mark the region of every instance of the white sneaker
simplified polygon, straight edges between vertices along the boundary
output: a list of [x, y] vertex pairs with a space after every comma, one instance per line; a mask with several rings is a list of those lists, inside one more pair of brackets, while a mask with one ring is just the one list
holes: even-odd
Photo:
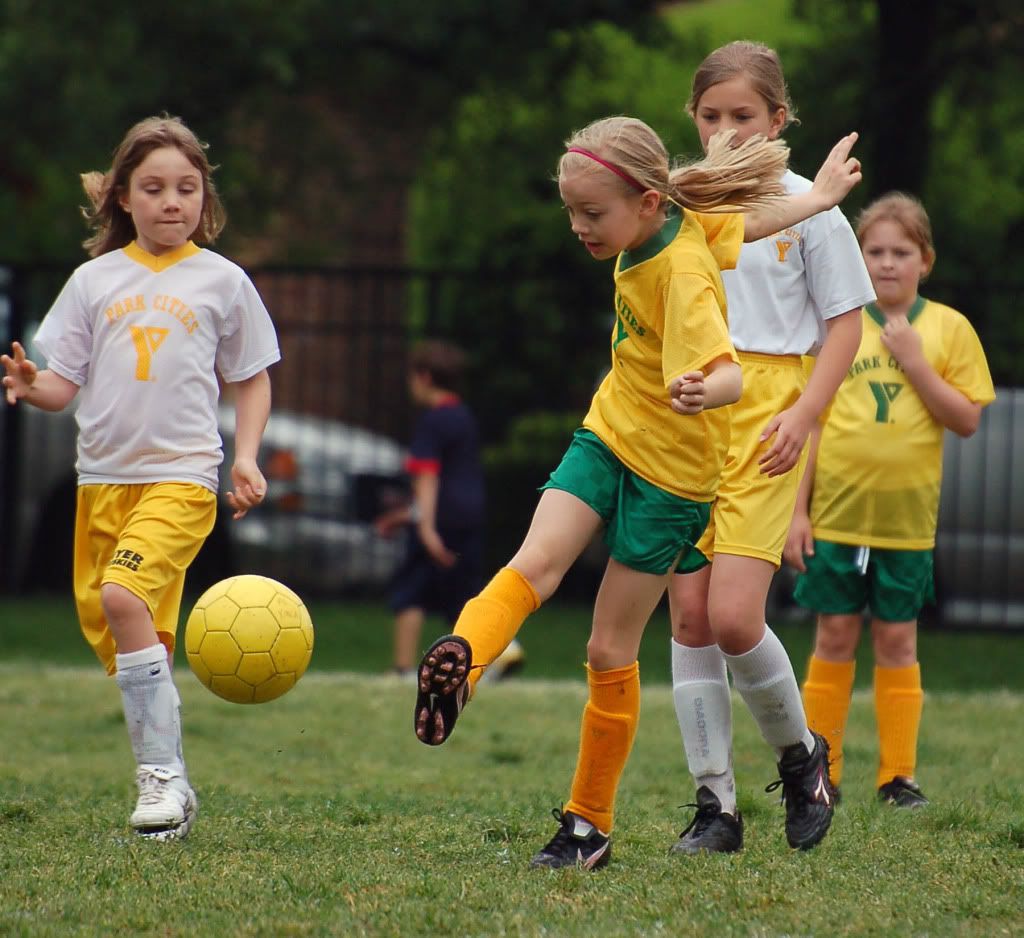
[[130, 822], [136, 833], [148, 839], [161, 841], [186, 838], [198, 812], [197, 799], [187, 780], [176, 770], [154, 765], [140, 765], [137, 770], [136, 779], [139, 790], [139, 797]]
[[488, 683], [500, 681], [522, 670], [525, 663], [525, 651], [517, 639], [513, 639], [499, 656], [489, 665], [478, 683]]

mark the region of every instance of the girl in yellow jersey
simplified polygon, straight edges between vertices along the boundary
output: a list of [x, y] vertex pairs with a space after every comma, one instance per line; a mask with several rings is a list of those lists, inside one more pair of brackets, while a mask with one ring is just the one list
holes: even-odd
[[863, 311], [864, 337], [833, 403], [826, 424], [815, 432], [786, 550], [786, 560], [801, 571], [796, 588], [796, 601], [819, 612], [815, 643], [804, 688], [804, 702], [810, 725], [830, 740], [836, 785], [843, 773], [843, 745], [864, 606], [871, 611], [875, 701], [880, 750], [876, 784], [880, 799], [905, 808], [928, 804], [915, 780], [917, 740], [923, 701], [916, 637], [919, 609], [933, 596], [932, 561], [941, 481], [943, 438], [947, 429], [967, 438], [977, 430], [982, 409], [995, 395], [984, 352], [974, 330], [962, 313], [918, 295], [919, 282], [931, 271], [935, 257], [928, 217], [920, 203], [909, 195], [891, 192], [869, 205], [858, 218], [857, 233], [878, 299]]
[[[608, 861], [615, 792], [635, 734], [639, 712], [638, 648], [643, 630], [680, 561], [688, 556], [707, 522], [727, 446], [728, 422], [719, 408], [739, 398], [742, 377], [728, 333], [720, 268], [734, 265], [743, 238], [754, 239], [836, 204], [859, 178], [859, 163], [847, 157], [855, 134], [839, 142], [809, 191], [779, 199], [786, 149], [761, 137], [732, 149], [727, 135], [712, 144], [704, 161], [672, 172], [664, 145], [647, 125], [632, 118], [611, 118], [594, 123], [570, 138], [559, 165], [559, 187], [573, 231], [595, 259], [618, 258], [614, 274], [616, 319], [611, 338], [611, 369], [562, 461], [545, 486], [523, 546], [487, 587], [464, 607], [452, 635], [441, 637], [427, 652], [420, 665], [413, 727], [419, 740], [434, 746], [446, 741], [478, 677], [514, 637], [526, 617], [554, 592], [566, 571], [602, 526], [611, 555], [597, 599], [587, 654], [588, 702], [584, 711], [577, 770], [556, 836], [532, 860], [534, 866], [600, 866]], [[722, 205], [757, 206], [750, 214], [697, 215]]]
[[[768, 237], [744, 246], [735, 269], [723, 273], [729, 308], [729, 327], [744, 373], [744, 397], [727, 411], [731, 432], [729, 450], [710, 522], [692, 558], [671, 583], [673, 697], [688, 764], [696, 785], [695, 815], [672, 849], [681, 854], [737, 851], [743, 844], [743, 818], [737, 810], [732, 755], [732, 715], [728, 673], [768, 744], [776, 753], [786, 809], [785, 830], [791, 847], [812, 848], [828, 831], [834, 806], [824, 777], [828, 754], [808, 728], [794, 671], [785, 648], [765, 622], [766, 597], [786, 540], [799, 481], [795, 467], [809, 432], [851, 363], [860, 335], [860, 307], [874, 296], [853, 231], [837, 207], [791, 226], [779, 226]], [[758, 133], [775, 140], [794, 118], [781, 66], [775, 51], [755, 42], [735, 42], [711, 52], [695, 73], [688, 108], [705, 146], [715, 133], [732, 128], [740, 141]], [[811, 182], [789, 171], [780, 179], [787, 192], [805, 192]], [[806, 383], [800, 356], [817, 353], [818, 368]]]
[[111, 170], [82, 177], [94, 209], [88, 217], [96, 233], [85, 244], [93, 258], [76, 269], [45, 317], [35, 339], [48, 361], [40, 371], [16, 342], [11, 356], [2, 355], [6, 399], [58, 412], [78, 396], [78, 481], [74, 552], [74, 592], [82, 632], [108, 672], [116, 675], [137, 767], [138, 800], [130, 822], [137, 834], [153, 841], [185, 838], [198, 811], [184, 762], [178, 698], [170, 668], [186, 571], [214, 525], [222, 447], [217, 424], [218, 375], [235, 389], [236, 449], [229, 500], [238, 519], [263, 499], [267, 484], [255, 461], [270, 405], [269, 366], [280, 358], [274, 325], [253, 284], [237, 265], [191, 240], [212, 242], [223, 228], [224, 216], [203, 144], [177, 118], [153, 117], [134, 125], [117, 148]]

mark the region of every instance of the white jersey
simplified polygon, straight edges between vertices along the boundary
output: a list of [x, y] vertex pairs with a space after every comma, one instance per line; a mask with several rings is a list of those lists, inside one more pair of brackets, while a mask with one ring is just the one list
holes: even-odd
[[109, 252], [83, 264], [73, 273], [41, 324], [35, 340], [53, 371], [81, 388], [76, 418], [79, 426], [77, 467], [79, 484], [129, 484], [174, 481], [198, 483], [216, 492], [223, 453], [217, 422], [218, 372], [227, 383], [248, 379], [280, 359], [275, 328], [258, 292], [243, 270], [222, 256], [188, 242], [179, 249], [156, 258], [133, 243], [123, 249]]
[[[838, 206], [760, 240], [744, 244], [736, 268], [721, 273], [727, 292], [730, 335], [737, 350], [770, 354], [816, 354], [824, 340], [826, 320], [871, 302], [876, 298], [855, 234]], [[788, 193], [808, 192], [813, 183], [788, 170], [782, 181]]]

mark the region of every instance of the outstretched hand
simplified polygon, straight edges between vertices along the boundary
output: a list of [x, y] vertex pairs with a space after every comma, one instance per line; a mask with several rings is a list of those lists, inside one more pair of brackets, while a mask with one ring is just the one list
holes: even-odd
[[261, 503], [265, 496], [267, 488], [266, 480], [254, 460], [245, 458], [236, 460], [231, 470], [231, 476], [234, 490], [227, 493], [227, 500], [234, 510], [233, 519], [237, 520], [245, 516], [248, 510]]
[[20, 343], [15, 341], [12, 345], [13, 358], [5, 354], [0, 356], [0, 363], [4, 367], [6, 374], [2, 380], [6, 398], [8, 404], [13, 405], [20, 399], [27, 395], [38, 374], [38, 368], [32, 361], [27, 358], [24, 348]]
[[838, 205], [862, 178], [860, 161], [849, 155], [859, 136], [857, 132], [852, 132], [839, 140], [823, 163], [815, 177], [812, 188], [830, 208]]

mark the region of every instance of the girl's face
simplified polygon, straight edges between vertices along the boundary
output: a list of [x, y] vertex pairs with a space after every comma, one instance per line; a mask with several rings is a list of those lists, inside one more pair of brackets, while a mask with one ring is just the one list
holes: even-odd
[[769, 139], [777, 139], [785, 124], [786, 112], [783, 107], [771, 111], [765, 98], [755, 89], [747, 75], [741, 73], [711, 86], [700, 97], [695, 110], [695, 121], [702, 144], [706, 150], [710, 137], [719, 132], [731, 129], [737, 131], [732, 143], [736, 146], [755, 134], [763, 134]]
[[120, 205], [132, 218], [140, 247], [154, 255], [160, 255], [180, 247], [189, 239], [198, 226], [203, 206], [204, 188], [202, 174], [180, 150], [174, 147], [161, 147], [150, 152], [131, 174], [126, 191], [120, 198]]
[[862, 235], [862, 251], [876, 294], [879, 307], [884, 311], [892, 309], [896, 312], [905, 312], [915, 300], [921, 278], [928, 273], [930, 259], [925, 257], [919, 244], [910, 238], [902, 225], [892, 219], [880, 219], [872, 224]]
[[603, 260], [615, 257], [622, 251], [640, 247], [660, 226], [660, 197], [652, 190], [634, 195], [623, 193], [622, 186], [610, 171], [594, 172], [570, 171], [559, 176], [559, 188], [573, 231], [595, 259]]

